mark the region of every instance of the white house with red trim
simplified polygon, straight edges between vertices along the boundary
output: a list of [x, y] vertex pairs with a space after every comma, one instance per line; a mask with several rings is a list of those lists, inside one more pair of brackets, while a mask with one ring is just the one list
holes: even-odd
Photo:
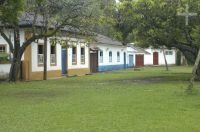
[[[146, 49], [134, 46], [133, 44], [128, 44], [127, 47], [128, 67], [141, 67], [147, 65], [165, 65], [165, 61], [163, 51], [163, 49], [147, 48]], [[164, 51], [166, 58], [168, 66], [169, 65], [175, 65], [176, 63], [176, 50], [174, 48], [170, 49], [165, 48]]]
[[171, 49], [164, 48], [164, 52], [163, 49], [159, 49], [149, 48], [144, 50], [146, 51], [150, 54], [146, 54], [144, 57], [144, 65], [165, 65], [164, 53], [165, 53], [166, 59], [168, 65], [175, 65], [176, 63], [176, 49], [173, 48]]

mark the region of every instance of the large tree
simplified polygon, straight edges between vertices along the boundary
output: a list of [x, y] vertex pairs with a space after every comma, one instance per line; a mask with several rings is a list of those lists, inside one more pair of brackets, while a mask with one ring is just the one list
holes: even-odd
[[97, 6], [95, 11], [98, 16], [99, 16], [98, 21], [97, 20], [93, 28], [93, 31], [104, 35], [107, 36], [111, 37], [112, 38], [120, 38], [120, 34], [119, 36], [116, 30], [113, 25], [115, 25], [117, 23], [116, 19], [115, 19], [118, 14], [117, 13], [117, 5], [116, 0], [101, 0], [100, 2], [99, 0], [99, 5]]
[[[29, 45], [36, 40], [46, 38], [52, 36], [56, 33], [62, 29], [66, 29], [71, 31], [75, 30], [81, 32], [96, 19], [95, 15], [93, 12], [95, 5], [98, 1], [90, 0], [58, 0], [60, 1], [54, 0], [18, 0], [17, 2], [14, 0], [8, 0], [1, 3], [3, 7], [1, 11], [0, 22], [1, 22], [0, 33], [7, 42], [9, 44], [10, 52], [13, 53], [13, 60], [11, 66], [9, 78], [10, 81], [16, 81], [19, 72], [21, 59], [24, 52]], [[26, 39], [21, 45], [20, 42], [20, 29], [24, 26], [28, 27], [30, 35]], [[9, 37], [5, 32], [8, 28], [13, 30], [14, 38], [14, 42], [11, 41]]]
[[[198, 39], [200, 22], [199, 19], [200, 11], [199, 4], [200, 0], [191, 1], [181, 0], [183, 1], [177, 0], [139, 0], [135, 1], [131, 0], [121, 0], [121, 2], [118, 10], [119, 12], [119, 24], [116, 26], [118, 30], [122, 32], [123, 40], [125, 43], [134, 41], [139, 45], [145, 47], [151, 46], [156, 47], [160, 47], [165, 46], [169, 48], [174, 47], [180, 50], [184, 54], [187, 59], [189, 63], [194, 64], [197, 56], [200, 42]], [[185, 26], [185, 18], [177, 15], [178, 12], [185, 12], [185, 4], [188, 2], [190, 8], [189, 12], [197, 12], [198, 16], [189, 18], [189, 26]], [[200, 68], [199, 65], [195, 72], [197, 76], [196, 77], [198, 80], [200, 77]]]

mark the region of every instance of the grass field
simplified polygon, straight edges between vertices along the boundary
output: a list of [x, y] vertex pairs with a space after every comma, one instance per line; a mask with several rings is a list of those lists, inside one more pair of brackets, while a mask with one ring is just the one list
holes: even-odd
[[78, 77], [71, 77], [45, 81], [19, 82], [15, 84], [0, 83], [0, 132], [200, 132], [200, 92], [200, 83], [195, 83], [195, 90], [194, 94], [188, 95], [184, 92], [191, 72], [191, 67], [170, 67], [170, 71], [167, 72], [163, 67], [146, 67], [148, 68], [143, 68], [139, 71], [135, 71], [131, 69], [96, 74]]

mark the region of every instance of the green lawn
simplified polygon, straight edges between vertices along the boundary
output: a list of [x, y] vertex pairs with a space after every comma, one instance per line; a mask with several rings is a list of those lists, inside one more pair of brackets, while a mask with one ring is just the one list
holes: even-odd
[[200, 92], [200, 83], [195, 83], [195, 94], [187, 95], [184, 91], [187, 86], [187, 82], [191, 72], [191, 67], [170, 67], [170, 71], [165, 71], [164, 67], [142, 68], [141, 71], [135, 71], [131, 69], [90, 75], [78, 77], [71, 77], [45, 81], [19, 82], [15, 84], [0, 83], [0, 132], [200, 132]]

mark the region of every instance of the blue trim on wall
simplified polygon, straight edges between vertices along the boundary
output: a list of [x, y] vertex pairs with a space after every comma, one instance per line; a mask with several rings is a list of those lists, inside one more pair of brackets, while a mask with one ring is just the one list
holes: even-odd
[[[124, 64], [119, 64], [121, 65], [107, 65], [99, 66], [98, 69], [99, 72], [108, 71], [116, 70], [125, 69]], [[127, 64], [126, 68], [128, 66]]]
[[131, 65], [127, 65], [127, 68], [133, 68], [135, 66], [133, 65], [129, 66]]

